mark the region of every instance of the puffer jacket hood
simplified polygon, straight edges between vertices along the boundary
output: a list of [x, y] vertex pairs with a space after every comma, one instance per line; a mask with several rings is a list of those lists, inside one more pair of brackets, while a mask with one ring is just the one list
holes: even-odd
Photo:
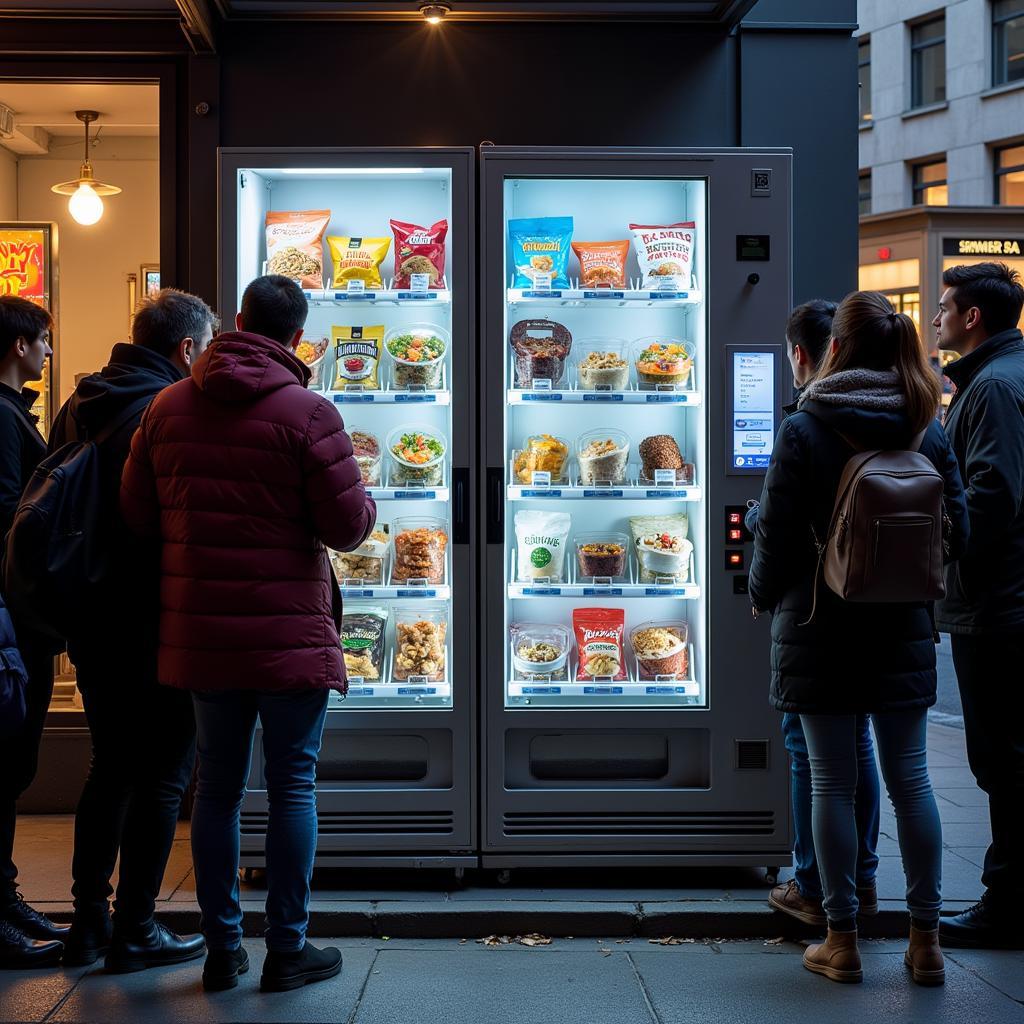
[[243, 332], [227, 332], [218, 336], [194, 365], [191, 372], [193, 382], [206, 396], [217, 402], [228, 404], [248, 403], [296, 382], [304, 386], [308, 383], [311, 375], [309, 370], [290, 348], [264, 336]]

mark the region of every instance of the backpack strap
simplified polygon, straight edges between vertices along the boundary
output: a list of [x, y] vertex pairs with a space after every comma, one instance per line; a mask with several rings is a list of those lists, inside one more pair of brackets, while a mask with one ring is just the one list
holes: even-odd
[[142, 397], [131, 403], [124, 409], [101, 430], [88, 440], [98, 445], [103, 444], [129, 423], [137, 414], [142, 413], [145, 409], [157, 395], [151, 394]]

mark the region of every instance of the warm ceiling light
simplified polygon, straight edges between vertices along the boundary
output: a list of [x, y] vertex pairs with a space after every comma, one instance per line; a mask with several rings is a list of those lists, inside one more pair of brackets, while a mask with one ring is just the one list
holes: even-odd
[[429, 24], [435, 25], [440, 24], [446, 15], [451, 12], [451, 5], [445, 2], [439, 3], [424, 3], [420, 5], [420, 12]]
[[89, 160], [89, 124], [99, 118], [97, 111], [75, 111], [76, 118], [83, 122], [85, 129], [85, 154], [78, 179], [52, 186], [51, 192], [70, 197], [68, 205], [69, 212], [75, 221], [86, 226], [94, 224], [100, 219], [103, 213], [102, 196], [109, 196], [118, 194], [122, 191], [119, 187], [103, 183], [94, 178], [91, 164]]

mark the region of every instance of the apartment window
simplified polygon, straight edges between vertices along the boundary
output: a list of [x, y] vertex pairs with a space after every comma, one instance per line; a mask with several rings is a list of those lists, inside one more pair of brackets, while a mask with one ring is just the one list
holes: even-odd
[[946, 99], [945, 70], [945, 19], [943, 15], [911, 26], [911, 59], [912, 71], [911, 108], [918, 108], [942, 102]]
[[859, 204], [859, 215], [866, 215], [871, 213], [871, 170], [859, 172], [859, 190], [858, 194]]
[[993, 69], [993, 85], [1001, 85], [1024, 80], [1024, 0], [994, 0], [992, 5]]
[[869, 36], [861, 36], [858, 40], [858, 75], [859, 97], [859, 119], [861, 123], [870, 122], [872, 118], [871, 95], [871, 45]]
[[917, 164], [913, 168], [913, 205], [925, 205], [944, 206], [948, 204], [947, 162], [943, 160]]
[[995, 174], [995, 203], [1003, 205], [1015, 205], [1024, 206], [1024, 142], [1015, 145], [999, 148], [994, 152]]

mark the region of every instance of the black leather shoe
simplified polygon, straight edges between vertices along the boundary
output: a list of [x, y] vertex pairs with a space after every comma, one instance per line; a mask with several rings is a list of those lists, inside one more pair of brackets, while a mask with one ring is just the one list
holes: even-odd
[[63, 945], [60, 941], [41, 941], [32, 939], [7, 921], [0, 920], [0, 969], [19, 969], [55, 966], [60, 963]]
[[65, 966], [81, 966], [90, 965], [106, 955], [110, 947], [112, 932], [112, 927], [109, 914], [87, 917], [76, 914], [73, 918], [69, 933], [64, 944], [63, 962]]
[[205, 939], [200, 935], [182, 938], [161, 924], [154, 924], [147, 935], [129, 936], [115, 932], [105, 960], [106, 969], [112, 973], [128, 973], [141, 971], [153, 967], [177, 964], [193, 960], [202, 956], [206, 952]]
[[208, 953], [202, 976], [203, 986], [206, 991], [223, 991], [237, 987], [239, 975], [247, 973], [249, 969], [249, 959], [246, 951], [243, 947], [233, 950], [212, 950]]
[[329, 979], [339, 974], [342, 968], [342, 954], [336, 947], [316, 948], [307, 942], [301, 951], [293, 953], [268, 951], [264, 965], [260, 987], [262, 992], [277, 992], [293, 990], [310, 983]]
[[70, 930], [68, 926], [57, 926], [47, 917], [26, 903], [20, 893], [15, 893], [15, 899], [0, 911], [0, 918], [11, 924], [18, 930], [30, 938], [42, 941], [65, 941]]
[[994, 912], [983, 900], [957, 916], [939, 919], [939, 939], [942, 946], [962, 948], [1024, 949], [1024, 932], [1021, 928], [1021, 916]]

